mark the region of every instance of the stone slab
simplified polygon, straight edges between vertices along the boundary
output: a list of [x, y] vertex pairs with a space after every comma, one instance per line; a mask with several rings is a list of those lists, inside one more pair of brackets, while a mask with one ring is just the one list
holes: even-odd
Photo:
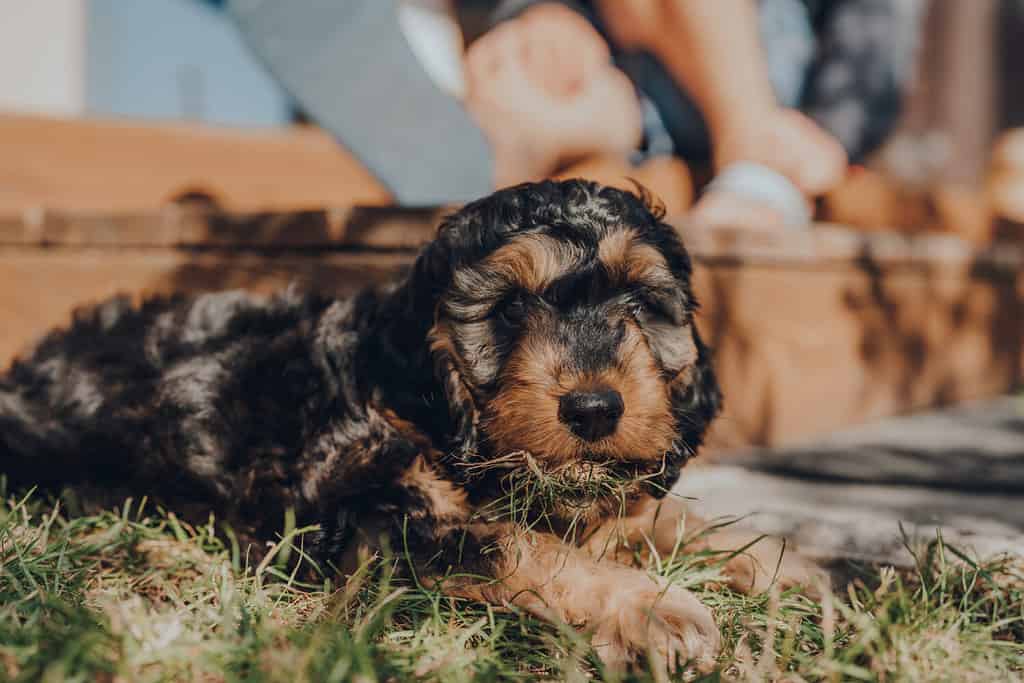
[[843, 430], [802, 446], [749, 451], [722, 464], [698, 464], [686, 470], [676, 492], [691, 499], [694, 512], [706, 518], [741, 518], [738, 524], [761, 532], [790, 538], [805, 554], [824, 559], [850, 559], [908, 565], [914, 560], [905, 546], [929, 542], [940, 533], [946, 542], [985, 558], [1005, 552], [1024, 556], [1024, 398], [1001, 397], [944, 410], [883, 420], [864, 426]]
[[787, 538], [806, 555], [823, 560], [858, 560], [908, 566], [914, 562], [903, 541], [915, 546], [932, 541], [939, 532], [946, 542], [984, 559], [1004, 552], [1024, 556], [1024, 500], [1020, 496], [970, 493], [920, 487], [809, 481], [727, 465], [689, 468], [675, 492], [692, 499], [691, 509], [705, 519], [738, 519], [737, 525], [758, 532]]
[[867, 425], [841, 430], [805, 445], [748, 452], [737, 462], [759, 471], [810, 478], [881, 484], [910, 484], [986, 493], [1024, 493], [1024, 397], [1009, 396], [972, 402], [962, 406], [917, 415], [884, 419]]

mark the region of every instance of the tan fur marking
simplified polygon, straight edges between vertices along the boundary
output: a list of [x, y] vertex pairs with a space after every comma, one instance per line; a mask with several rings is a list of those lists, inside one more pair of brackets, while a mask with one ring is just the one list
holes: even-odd
[[572, 458], [576, 453], [573, 443], [574, 439], [560, 423], [558, 417], [558, 399], [561, 393], [558, 377], [564, 372], [562, 354], [550, 340], [530, 335], [513, 354], [507, 363], [500, 382], [501, 389], [486, 408], [483, 420], [484, 429], [494, 445], [497, 454], [523, 450], [554, 460], [558, 464]]
[[632, 282], [647, 282], [661, 285], [674, 283], [674, 279], [669, 270], [664, 258], [659, 251], [649, 244], [637, 244], [630, 250], [627, 264], [626, 275], [627, 279]]
[[517, 238], [497, 250], [484, 261], [485, 268], [531, 292], [539, 292], [557, 278], [571, 271], [577, 265], [572, 252], [565, 243], [543, 235], [524, 235]]
[[641, 283], [645, 282], [662, 285], [674, 281], [663, 257], [657, 249], [650, 245], [636, 241], [636, 233], [630, 229], [623, 229], [609, 235], [602, 239], [598, 247], [598, 256], [614, 280], [621, 285], [629, 283]]
[[690, 592], [678, 586], [670, 585], [639, 570], [615, 563], [596, 561], [578, 548], [569, 546], [549, 535], [513, 531], [507, 539], [505, 550], [506, 561], [496, 582], [484, 584], [466, 584], [445, 587], [449, 592], [496, 604], [511, 603], [547, 619], [554, 618], [593, 631], [592, 642], [605, 664], [618, 669], [650, 652], [655, 656], [654, 665], [663, 671], [674, 669], [676, 659], [697, 661], [702, 665], [710, 665], [720, 646], [720, 635], [709, 610]]
[[429, 331], [427, 337], [431, 353], [434, 358], [443, 357], [443, 363], [444, 367], [439, 369], [446, 371], [449, 376], [444, 380], [450, 384], [450, 389], [457, 388], [469, 395], [468, 390], [460, 377], [463, 370], [460, 366], [461, 358], [456, 349], [449, 326], [445, 323], [437, 323]]
[[470, 513], [465, 490], [455, 486], [450, 481], [440, 478], [423, 456], [416, 458], [400, 479], [400, 483], [411, 488], [415, 488], [425, 496], [429, 504], [431, 513], [434, 517], [451, 522], [464, 520], [468, 519]]
[[[485, 429], [499, 452], [528, 451], [554, 465], [563, 464], [588, 453], [626, 461], [648, 461], [662, 457], [670, 447], [675, 436], [668, 389], [639, 329], [630, 323], [620, 349], [618, 366], [593, 375], [584, 375], [564, 368], [561, 351], [548, 339], [529, 336], [511, 356], [501, 380], [501, 389], [485, 410]], [[622, 394], [625, 411], [614, 434], [594, 444], [579, 441], [558, 419], [559, 398], [568, 392], [600, 385], [614, 388]]]
[[444, 351], [453, 358], [455, 357], [455, 350], [448, 325], [444, 323], [437, 323], [428, 331], [427, 338], [429, 342], [431, 352], [436, 353], [440, 351]]
[[631, 229], [624, 229], [612, 233], [601, 240], [598, 246], [598, 257], [612, 277], [619, 280], [623, 279], [626, 274], [627, 257], [635, 237], [635, 232]]
[[435, 449], [431, 438], [422, 432], [411, 422], [400, 417], [393, 410], [375, 406], [390, 425], [404, 437], [410, 441], [434, 462], [442, 456], [441, 452]]

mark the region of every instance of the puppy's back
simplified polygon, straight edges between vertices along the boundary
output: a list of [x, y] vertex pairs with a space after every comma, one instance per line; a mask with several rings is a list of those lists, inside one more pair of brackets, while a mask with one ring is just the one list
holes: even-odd
[[302, 336], [303, 324], [325, 308], [329, 301], [288, 292], [268, 299], [239, 292], [226, 292], [195, 297], [154, 297], [136, 307], [124, 295], [74, 312], [71, 326], [53, 331], [0, 376], [0, 471], [8, 474], [15, 485], [69, 484], [84, 480], [128, 480], [159, 471], [165, 444], [153, 442], [183, 416], [168, 399], [168, 386], [174, 385], [183, 403], [208, 401], [212, 410], [218, 410], [210, 382], [202, 370], [231, 363], [237, 368], [285, 334]]

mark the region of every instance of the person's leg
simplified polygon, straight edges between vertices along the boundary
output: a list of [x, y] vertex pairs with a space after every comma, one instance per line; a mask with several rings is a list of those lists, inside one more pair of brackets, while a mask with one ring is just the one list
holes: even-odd
[[[714, 167], [720, 171], [741, 162], [753, 163], [780, 173], [808, 197], [822, 193], [841, 179], [846, 167], [845, 153], [836, 140], [800, 112], [778, 104], [761, 38], [762, 24], [759, 12], [774, 9], [772, 0], [761, 8], [755, 0], [717, 0], [713, 3], [674, 1], [652, 3], [641, 0], [602, 0], [599, 5], [610, 35], [621, 49], [650, 52], [694, 101], [704, 118], [711, 138]], [[744, 225], [771, 226], [772, 218], [759, 206], [750, 206], [743, 197], [731, 196], [727, 191], [708, 194], [697, 206], [694, 217], [705, 222]]]
[[666, 68], [679, 84], [697, 103], [709, 127], [711, 136], [730, 143], [716, 146], [715, 155], [731, 152], [732, 141], [746, 130], [756, 126], [765, 113], [775, 109], [776, 104], [759, 38], [757, 7], [751, 0], [717, 0], [713, 2], [648, 2], [644, 0], [604, 0], [598, 4], [609, 32], [620, 49], [641, 49], [651, 52]]

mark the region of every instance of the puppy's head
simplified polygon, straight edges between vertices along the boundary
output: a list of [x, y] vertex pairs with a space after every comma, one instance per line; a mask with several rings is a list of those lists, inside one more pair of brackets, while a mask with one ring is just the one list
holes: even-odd
[[466, 464], [523, 451], [543, 468], [594, 472], [647, 474], [662, 489], [674, 481], [682, 464], [698, 448], [708, 424], [718, 411], [720, 396], [708, 354], [692, 321], [696, 305], [690, 286], [691, 263], [674, 230], [642, 199], [630, 193], [582, 181], [521, 185], [472, 203], [448, 219], [417, 264], [411, 284], [435, 306], [430, 345], [458, 428], [453, 450]]

